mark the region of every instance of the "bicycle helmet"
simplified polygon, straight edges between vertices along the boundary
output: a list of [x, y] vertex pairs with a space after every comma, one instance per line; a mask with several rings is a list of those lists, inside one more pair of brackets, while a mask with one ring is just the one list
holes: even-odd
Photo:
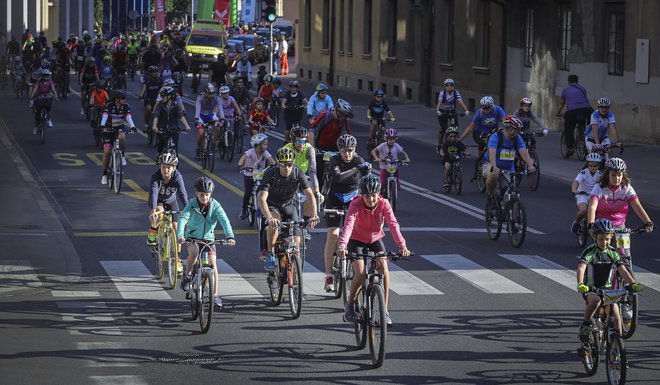
[[273, 76], [271, 75], [268, 75], [264, 76], [264, 81], [267, 82], [272, 82], [273, 80]]
[[454, 80], [450, 78], [448, 78], [444, 80], [444, 86], [450, 86], [448, 85], [454, 86], [455, 84]]
[[282, 148], [278, 149], [276, 154], [277, 160], [278, 162], [283, 163], [291, 163], [294, 161], [295, 155], [293, 151], [291, 149], [282, 147]]
[[172, 92], [176, 92], [173, 87], [167, 86], [165, 86], [161, 88], [159, 92], [162, 98], [163, 97], [171, 95], [172, 95]]
[[51, 71], [45, 68], [41, 70], [40, 76], [45, 77], [47, 77], [51, 75]]
[[294, 80], [289, 83], [289, 87], [300, 87], [300, 85], [298, 81]]
[[379, 193], [381, 188], [381, 184], [378, 176], [370, 173], [361, 178], [359, 182], [359, 188], [360, 194], [370, 194]]
[[251, 138], [250, 142], [252, 147], [254, 147], [261, 144], [268, 139], [268, 136], [267, 135], [262, 133], [258, 133]]
[[207, 193], [211, 193], [213, 192], [215, 187], [214, 183], [209, 177], [203, 176], [204, 177], [200, 177], [195, 181], [194, 186], [196, 192]]
[[605, 218], [600, 218], [602, 219], [598, 219], [593, 223], [592, 228], [595, 234], [612, 234], [616, 231], [613, 224], [610, 220]]
[[170, 78], [163, 81], [163, 87], [167, 86], [171, 86], [175, 85], [175, 81], [172, 79]]
[[373, 95], [376, 96], [384, 96], [384, 91], [382, 89], [378, 89], [374, 91]]
[[494, 105], [494, 101], [492, 97], [490, 96], [485, 96], [481, 98], [480, 102], [480, 106], [483, 108], [489, 108], [493, 106]]
[[597, 107], [602, 107], [609, 108], [611, 104], [611, 103], [610, 99], [606, 97], [602, 97], [597, 100]]
[[219, 92], [222, 94], [228, 94], [230, 91], [229, 87], [227, 86], [221, 86]]
[[505, 127], [507, 126], [514, 129], [521, 130], [523, 127], [523, 123], [521, 119], [514, 115], [507, 115], [504, 119], [503, 123]]
[[105, 84], [104, 81], [100, 80], [98, 82], [97, 80], [95, 87], [98, 88], [104, 88]]
[[291, 129], [290, 136], [292, 139], [295, 138], [307, 138], [308, 134], [308, 129], [299, 125], [294, 125]]
[[167, 150], [160, 154], [157, 159], [157, 162], [160, 166], [161, 164], [177, 166], [178, 164], [178, 158], [175, 151], [173, 150]]
[[521, 107], [525, 105], [529, 105], [531, 108], [532, 104], [532, 100], [528, 97], [523, 97], [519, 102]]
[[85, 64], [88, 65], [94, 65], [95, 63], [95, 62], [94, 58], [90, 57], [89, 57], [85, 60]]
[[336, 103], [335, 104], [335, 109], [343, 115], [348, 117], [351, 118], [353, 117], [351, 104], [346, 101], [342, 99], [338, 99]]
[[385, 131], [384, 136], [387, 138], [398, 138], [399, 135], [397, 130], [393, 129], [394, 128], [390, 128]]
[[103, 57], [103, 61], [106, 62], [110, 62], [111, 58], [111, 57], [107, 55]]
[[280, 86], [282, 83], [282, 81], [277, 77], [276, 76], [273, 80], [273, 85], [278, 86]]
[[338, 138], [337, 143], [337, 147], [341, 149], [342, 148], [355, 148], [357, 145], [357, 141], [355, 137], [349, 134], [343, 134]]
[[154, 65], [152, 65], [148, 67], [147, 71], [150, 73], [157, 73], [158, 71], [158, 66]]
[[316, 88], [316, 90], [317, 92], [328, 91], [328, 89], [327, 85], [323, 84], [324, 83], [319, 83]]
[[204, 90], [205, 92], [214, 93], [215, 91], [215, 87], [213, 83], [209, 83], [205, 86]]
[[126, 99], [126, 93], [124, 91], [120, 90], [116, 90], [114, 93], [114, 98], [117, 99]]
[[610, 158], [606, 163], [606, 168], [610, 169], [617, 172], [625, 172], [627, 168], [625, 161], [620, 158]]
[[451, 127], [448, 127], [445, 133], [448, 137], [449, 134], [458, 134], [458, 127], [454, 126], [449, 126]]
[[586, 160], [587, 162], [591, 162], [600, 163], [602, 160], [602, 158], [600, 154], [596, 153], [591, 153], [586, 156]]

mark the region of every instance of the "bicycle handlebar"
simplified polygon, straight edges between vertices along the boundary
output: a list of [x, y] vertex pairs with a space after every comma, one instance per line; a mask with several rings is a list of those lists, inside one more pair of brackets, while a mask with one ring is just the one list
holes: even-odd
[[339, 215], [341, 216], [346, 215], [347, 211], [348, 210], [334, 209], [324, 209], [324, 214], [332, 214]]
[[191, 238], [187, 238], [181, 243], [182, 245], [193, 244], [200, 244], [209, 246], [216, 245], [228, 245], [229, 241], [225, 239], [211, 240], [207, 240]]
[[[385, 257], [390, 259], [393, 261], [404, 260], [408, 260], [408, 257], [404, 257], [398, 252], [387, 251], [385, 254], [380, 255], [376, 255], [376, 253], [372, 251], [367, 251], [369, 252], [363, 253], [352, 252], [347, 254], [347, 257], [352, 260], [357, 260], [361, 259], [365, 257], [372, 258], [380, 258]], [[414, 252], [410, 252], [410, 256], [414, 256]]]
[[615, 230], [615, 233], [620, 234], [637, 234], [648, 233], [648, 230], [647, 230], [645, 225], [642, 226], [635, 229], [627, 228], [619, 229]]

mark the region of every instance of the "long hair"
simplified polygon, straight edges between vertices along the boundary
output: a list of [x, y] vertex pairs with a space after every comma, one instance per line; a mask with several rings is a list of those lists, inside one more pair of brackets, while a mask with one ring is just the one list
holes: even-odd
[[[608, 186], [610, 173], [612, 170], [608, 168], [606, 168], [603, 172], [598, 183], [602, 189]], [[625, 187], [629, 185], [630, 183], [630, 178], [627, 173], [624, 170], [621, 185]]]

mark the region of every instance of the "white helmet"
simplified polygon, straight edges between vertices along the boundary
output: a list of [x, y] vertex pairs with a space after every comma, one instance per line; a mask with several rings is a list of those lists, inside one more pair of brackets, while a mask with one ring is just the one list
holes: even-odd
[[175, 151], [173, 150], [167, 150], [159, 155], [157, 159], [157, 163], [160, 164], [170, 165], [177, 166], [178, 164], [178, 158]]
[[267, 135], [262, 133], [258, 133], [252, 137], [250, 142], [251, 142], [252, 147], [254, 147], [261, 144], [268, 139], [268, 136]]
[[492, 97], [490, 96], [484, 96], [480, 101], [480, 106], [483, 108], [488, 108], [493, 106], [494, 105], [494, 101]]
[[602, 160], [602, 158], [600, 154], [596, 153], [591, 153], [587, 155], [586, 160], [588, 162], [593, 162], [600, 163]]
[[230, 92], [230, 88], [229, 87], [225, 85], [225, 86], [220, 87], [219, 93], [220, 92], [222, 94], [228, 93]]

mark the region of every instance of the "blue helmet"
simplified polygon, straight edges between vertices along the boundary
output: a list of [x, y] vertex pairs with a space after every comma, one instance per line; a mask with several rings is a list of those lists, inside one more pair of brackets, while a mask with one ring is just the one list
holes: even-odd
[[382, 89], [378, 89], [374, 91], [373, 95], [376, 96], [384, 96], [384, 91]]
[[596, 220], [593, 224], [592, 228], [593, 228], [595, 234], [613, 234], [615, 230], [613, 223], [608, 219], [603, 218]]

